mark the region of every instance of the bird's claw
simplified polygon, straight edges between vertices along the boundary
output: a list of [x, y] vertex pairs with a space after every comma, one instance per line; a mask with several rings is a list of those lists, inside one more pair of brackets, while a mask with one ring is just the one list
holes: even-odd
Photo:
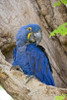
[[12, 70], [12, 69], [15, 70], [15, 69], [18, 70], [22, 72], [22, 70], [20, 66], [18, 64], [17, 66], [13, 66], [9, 69]]
[[29, 75], [26, 75], [26, 79], [30, 77]]
[[26, 84], [35, 76], [32, 75], [30, 76], [26, 75], [26, 78], [28, 78], [26, 82], [24, 83]]

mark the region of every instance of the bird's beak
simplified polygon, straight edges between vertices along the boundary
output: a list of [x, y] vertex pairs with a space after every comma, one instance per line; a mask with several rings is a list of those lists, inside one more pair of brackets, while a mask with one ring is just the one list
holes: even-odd
[[32, 32], [28, 34], [27, 38], [30, 42], [34, 43], [35, 42], [37, 46], [39, 44], [42, 38], [42, 31], [41, 30], [37, 31], [39, 32], [33, 33]]
[[42, 38], [42, 31], [41, 30], [36, 33], [34, 33], [34, 38], [36, 42], [36, 44], [37, 46], [40, 42]]

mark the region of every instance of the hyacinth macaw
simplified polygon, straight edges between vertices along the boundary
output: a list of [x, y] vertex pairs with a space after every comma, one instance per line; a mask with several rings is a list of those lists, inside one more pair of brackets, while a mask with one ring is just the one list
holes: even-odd
[[15, 39], [16, 39], [16, 47], [14, 48], [13, 55], [14, 60], [12, 65], [14, 66], [12, 67], [18, 68], [18, 65], [23, 71], [23, 72], [29, 76], [33, 76], [42, 82], [48, 85], [52, 85], [55, 86], [55, 84], [51, 73], [52, 71], [52, 69], [47, 55], [43, 47], [39, 45], [40, 42], [42, 38], [42, 30], [40, 26], [36, 24], [28, 24], [28, 25], [21, 27], [18, 32]]

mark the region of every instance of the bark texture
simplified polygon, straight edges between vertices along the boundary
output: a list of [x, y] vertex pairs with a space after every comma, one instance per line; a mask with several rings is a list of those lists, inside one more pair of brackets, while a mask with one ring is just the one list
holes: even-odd
[[[56, 37], [49, 38], [49, 34], [56, 28], [60, 25], [67, 21], [67, 7], [62, 4], [61, 6], [54, 8], [53, 9], [53, 4], [58, 0], [0, 0], [0, 48], [2, 52], [2, 53], [0, 51], [0, 83], [6, 90], [9, 94], [13, 96], [15, 100], [26, 100], [30, 99], [37, 100], [44, 100], [44, 95], [46, 98], [45, 100], [53, 100], [54, 96], [62, 94], [63, 93], [67, 91], [64, 89], [60, 89], [53, 87], [46, 86], [34, 79], [26, 86], [25, 84], [24, 86], [25, 80], [25, 76], [24, 74], [17, 71], [10, 71], [8, 66], [12, 66], [9, 64], [12, 63], [12, 55], [13, 47], [15, 46], [15, 42], [14, 38], [18, 30], [21, 26], [26, 25], [30, 23], [35, 23], [39, 24], [42, 28], [43, 32], [43, 37], [41, 42], [40, 45], [42, 45], [45, 49], [47, 53], [53, 69], [53, 76], [57, 87], [67, 87], [67, 36], [63, 37], [60, 35], [54, 36]], [[5, 60], [4, 57], [2, 54], [3, 53], [5, 56]], [[53, 92], [54, 90], [55, 94]], [[50, 97], [47, 96], [49, 95]], [[52, 99], [49, 98], [51, 97]], [[36, 87], [35, 85], [36, 83]], [[28, 88], [30, 89], [27, 89]], [[20, 92], [21, 91], [23, 92]], [[30, 92], [31, 91], [33, 92]]]
[[[22, 79], [23, 74], [20, 74], [18, 72], [17, 73], [16, 72], [15, 73], [14, 72], [13, 73], [10, 70], [8, 71], [9, 68], [10, 68], [5, 66], [5, 65], [0, 65], [0, 84], [2, 84], [3, 88], [14, 98], [14, 100], [32, 100], [31, 97], [28, 94], [30, 92], [29, 88], [27, 88], [26, 86], [24, 86], [23, 81], [20, 81], [20, 79], [19, 78], [21, 78]], [[16, 75], [16, 77], [14, 77], [14, 73]], [[18, 74], [18, 76], [20, 75], [20, 77], [17, 77], [17, 74]], [[5, 70], [3, 70], [3, 66]], [[21, 82], [22, 82], [22, 85]], [[2, 68], [2, 69], [1, 68]], [[24, 78], [24, 77], [23, 77]], [[17, 78], [17, 79], [16, 79]], [[19, 79], [19, 80], [18, 79]], [[9, 85], [8, 85], [9, 84]]]
[[2, 63], [0, 65], [0, 83], [3, 87], [14, 99], [15, 100], [54, 100], [57, 95], [67, 94], [67, 89], [59, 88], [51, 86], [48, 86], [44, 84], [33, 78], [30, 82], [26, 84], [27, 79], [23, 72], [15, 71], [17, 70], [11, 70], [10, 72], [10, 69], [11, 65], [5, 61], [4, 63], [4, 59], [3, 56], [0, 52], [2, 59], [0, 59], [0, 60]]

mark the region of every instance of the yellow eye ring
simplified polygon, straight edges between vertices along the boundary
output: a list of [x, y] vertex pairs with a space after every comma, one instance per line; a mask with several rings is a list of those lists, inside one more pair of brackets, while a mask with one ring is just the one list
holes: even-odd
[[30, 27], [28, 27], [27, 30], [30, 31], [33, 29]]

